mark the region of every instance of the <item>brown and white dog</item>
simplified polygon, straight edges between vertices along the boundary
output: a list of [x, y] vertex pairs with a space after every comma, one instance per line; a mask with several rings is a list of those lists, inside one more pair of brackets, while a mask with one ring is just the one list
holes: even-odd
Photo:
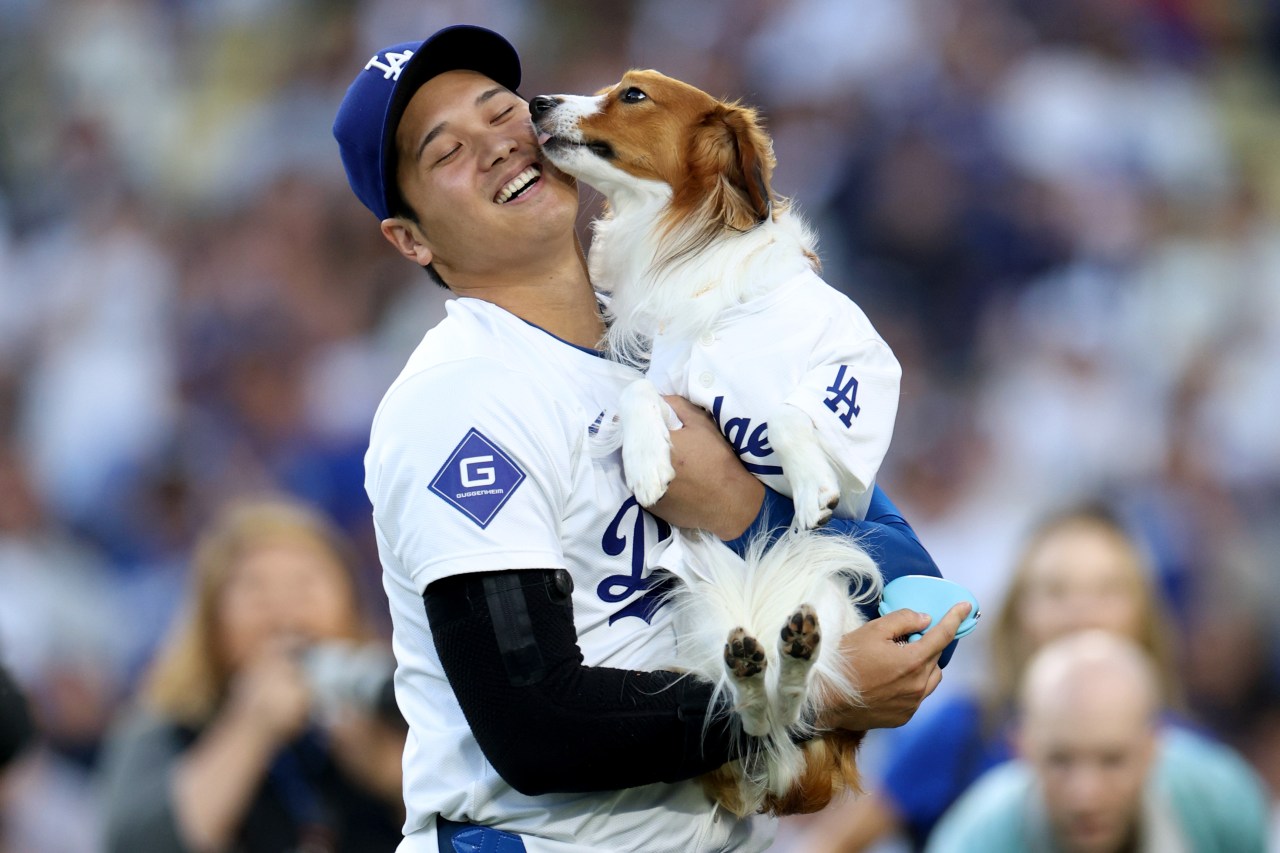
[[[594, 286], [611, 296], [607, 346], [614, 357], [648, 366], [649, 379], [712, 410], [728, 435], [730, 415], [753, 435], [729, 437], [763, 480], [794, 499], [798, 527], [812, 529], [836, 515], [860, 517], [892, 435], [901, 371], [895, 357], [858, 306], [819, 278], [814, 236], [788, 202], [772, 193], [773, 148], [753, 109], [718, 100], [692, 86], [651, 71], [629, 71], [618, 84], [594, 96], [538, 96], [529, 105], [544, 153], [556, 166], [598, 189], [607, 200], [606, 214], [596, 222], [588, 261]], [[624, 471], [640, 503], [648, 507], [661, 497], [674, 473], [669, 459], [669, 413], [652, 382], [637, 382], [623, 401]], [[767, 423], [767, 447], [757, 433]]]
[[754, 111], [653, 71], [632, 71], [594, 96], [535, 96], [529, 106], [545, 156], [558, 167], [602, 192], [606, 214], [596, 222], [588, 261], [593, 284], [611, 297], [606, 345], [612, 356], [647, 368], [649, 376], [626, 389], [619, 410], [624, 472], [641, 505], [650, 505], [663, 495], [672, 476], [669, 429], [680, 425], [660, 394], [680, 394], [710, 410], [747, 465], [769, 485], [794, 498], [796, 525], [771, 551], [757, 545], [743, 562], [719, 543], [691, 535], [678, 598], [681, 665], [730, 693], [744, 730], [761, 738], [762, 750], [711, 782], [712, 795], [739, 814], [760, 809], [781, 814], [816, 810], [841, 788], [858, 786], [853, 754], [861, 735], [838, 733], [794, 747], [788, 733], [818, 712], [828, 695], [854, 693], [836, 655], [819, 636], [838, 637], [863, 621], [848, 593], [851, 579], [874, 597], [881, 581], [873, 561], [848, 538], [811, 532], [837, 513], [853, 518], [864, 510], [892, 431], [900, 373], [897, 361], [856, 304], [820, 280], [812, 233], [771, 187], [773, 148]]

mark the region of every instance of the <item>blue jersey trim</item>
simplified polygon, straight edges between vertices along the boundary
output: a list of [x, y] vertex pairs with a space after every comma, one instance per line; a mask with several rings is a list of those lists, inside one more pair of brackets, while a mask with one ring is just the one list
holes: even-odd
[[581, 346], [568, 341], [527, 320], [520, 318], [524, 322], [534, 328], [546, 334], [556, 340], [581, 352], [600, 358], [606, 357], [603, 351]]

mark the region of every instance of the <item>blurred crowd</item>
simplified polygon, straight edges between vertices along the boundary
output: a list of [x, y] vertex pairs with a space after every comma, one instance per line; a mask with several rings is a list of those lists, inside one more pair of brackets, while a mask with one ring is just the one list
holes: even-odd
[[[0, 0], [0, 658], [28, 697], [41, 740], [0, 784], [0, 850], [95, 850], [102, 828], [99, 769], [104, 733], [133, 697], [180, 610], [196, 536], [231, 498], [282, 493], [318, 510], [354, 542], [357, 585], [375, 633], [387, 626], [361, 464], [374, 406], [423, 331], [441, 314], [445, 293], [393, 253], [347, 188], [329, 128], [347, 83], [376, 49], [461, 21], [496, 27], [522, 50], [525, 94], [596, 91], [632, 66], [653, 67], [762, 110], [780, 160], [775, 183], [819, 230], [826, 277], [861, 304], [904, 364], [902, 399], [893, 446], [880, 482], [908, 516], [946, 575], [969, 586], [992, 611], [1002, 599], [1023, 536], [1044, 513], [1086, 500], [1108, 504], [1142, 544], [1173, 616], [1170, 640], [1190, 715], [1246, 758], [1280, 799], [1280, 466], [1280, 50], [1280, 1], [1266, 0], [653, 0]], [[987, 653], [972, 640], [950, 667], [941, 693], [978, 682]], [[584, 189], [583, 237], [596, 200]], [[885, 733], [867, 741], [869, 767]]]

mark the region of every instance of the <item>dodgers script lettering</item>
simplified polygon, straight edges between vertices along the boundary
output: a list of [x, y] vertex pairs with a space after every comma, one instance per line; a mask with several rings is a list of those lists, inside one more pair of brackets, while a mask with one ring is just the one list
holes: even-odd
[[[713, 399], [712, 412], [713, 420], [739, 457], [765, 458], [772, 455], [773, 451], [768, 441], [767, 423], [763, 422], [753, 428], [751, 418], [734, 417], [724, 421], [722, 411], [725, 397], [721, 395]], [[783, 470], [780, 466], [765, 465], [748, 461], [744, 458], [743, 465], [754, 474], [781, 474]]]
[[[648, 623], [664, 601], [666, 592], [672, 579], [670, 575], [655, 573], [644, 575], [646, 550], [646, 521], [656, 523], [657, 542], [665, 541], [672, 535], [672, 528], [668, 523], [646, 512], [639, 504], [634, 496], [630, 496], [622, 505], [606, 529], [601, 541], [601, 547], [608, 556], [619, 556], [631, 544], [630, 574], [624, 575], [610, 575], [597, 585], [596, 594], [601, 600], [608, 603], [620, 602], [640, 593], [640, 597], [628, 603], [609, 618], [609, 625], [626, 616], [634, 616]], [[629, 522], [630, 531], [626, 531]]]

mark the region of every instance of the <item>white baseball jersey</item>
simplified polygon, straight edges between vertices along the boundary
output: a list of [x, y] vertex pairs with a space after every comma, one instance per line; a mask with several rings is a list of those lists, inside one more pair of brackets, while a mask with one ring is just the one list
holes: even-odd
[[768, 294], [720, 312], [710, 329], [696, 341], [675, 339], [660, 334], [655, 338], [648, 376], [663, 394], [680, 394], [708, 410], [747, 467], [773, 489], [791, 495], [782, 470], [768, 440], [766, 417], [783, 402], [796, 406], [810, 416], [830, 454], [858, 484], [862, 501], [848, 507], [843, 499], [837, 515], [864, 518], [876, 476], [890, 444], [897, 410], [901, 369], [893, 353], [858, 305], [808, 270]]
[[586, 665], [655, 670], [675, 656], [669, 608], [653, 608], [657, 597], [648, 588], [657, 557], [671, 539], [671, 528], [640, 509], [623, 482], [620, 452], [602, 450], [620, 392], [638, 373], [567, 343], [489, 303], [463, 297], [449, 303], [447, 318], [427, 334], [379, 406], [366, 459], [366, 476], [393, 623], [396, 698], [410, 726], [404, 762], [407, 817], [402, 851], [436, 853], [435, 816], [490, 825], [522, 835], [528, 851], [709, 850], [762, 850], [770, 842], [774, 824], [763, 819], [740, 821], [711, 802], [696, 782], [658, 784], [599, 794], [524, 796], [506, 784], [481, 753], [449, 685], [431, 640], [422, 594], [431, 581], [460, 573], [511, 569], [564, 568], [572, 574], [574, 620]]

